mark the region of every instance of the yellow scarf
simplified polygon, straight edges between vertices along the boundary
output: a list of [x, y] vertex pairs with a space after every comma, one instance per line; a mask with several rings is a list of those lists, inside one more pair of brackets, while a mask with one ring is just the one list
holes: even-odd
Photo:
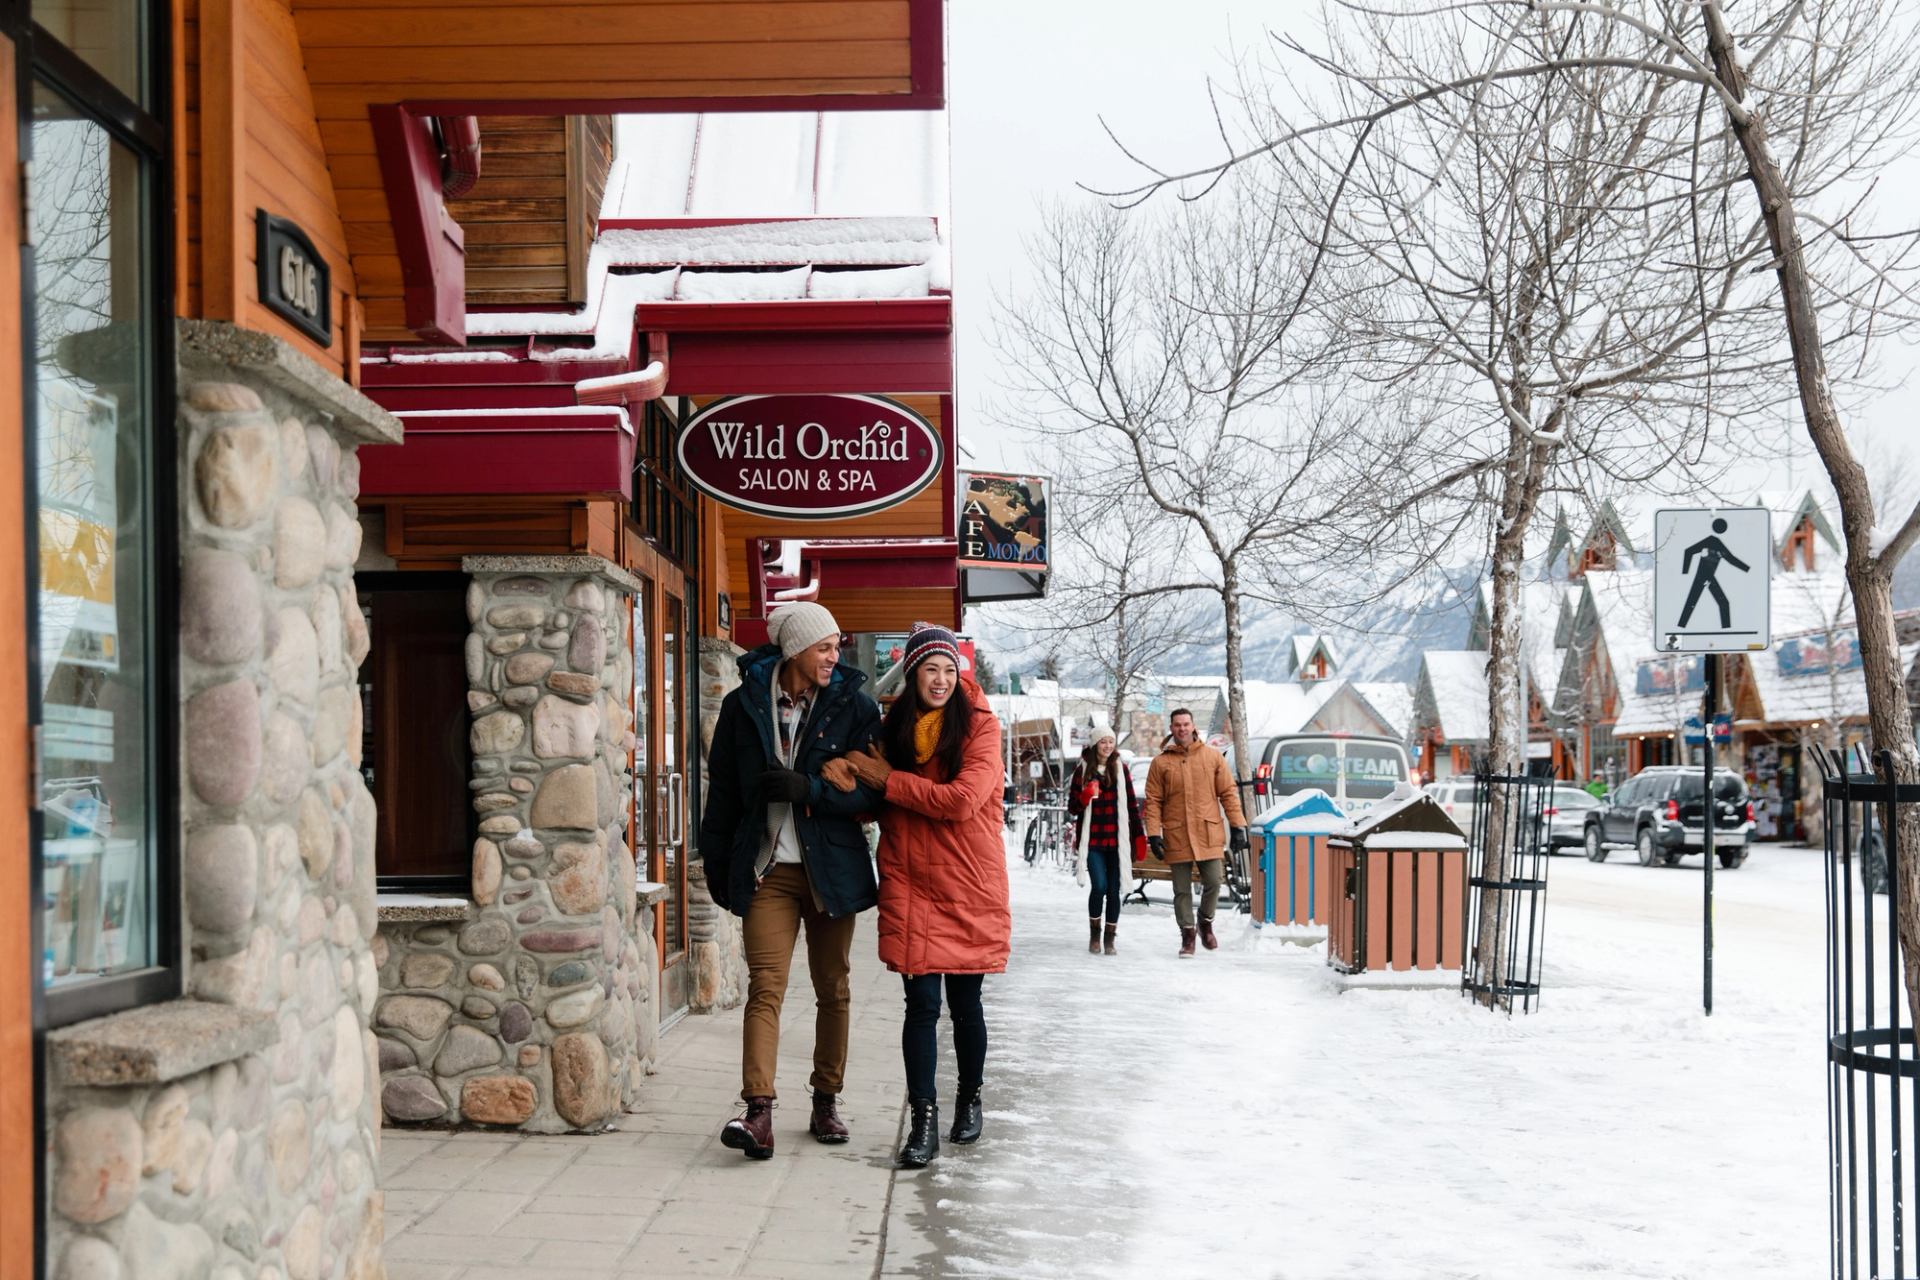
[[914, 745], [916, 762], [923, 765], [930, 761], [936, 749], [944, 719], [944, 708], [922, 713], [917, 719], [914, 728]]

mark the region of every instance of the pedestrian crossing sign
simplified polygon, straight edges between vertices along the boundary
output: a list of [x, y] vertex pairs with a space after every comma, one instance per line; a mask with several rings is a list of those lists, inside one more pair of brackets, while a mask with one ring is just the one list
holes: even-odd
[[1659, 652], [1746, 652], [1770, 647], [1770, 575], [1773, 559], [1770, 512], [1760, 508], [1658, 509], [1654, 522], [1654, 644]]

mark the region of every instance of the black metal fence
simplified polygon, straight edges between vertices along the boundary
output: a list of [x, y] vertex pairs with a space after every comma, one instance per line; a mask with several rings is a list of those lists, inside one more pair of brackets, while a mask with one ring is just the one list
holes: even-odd
[[[1534, 776], [1480, 775], [1476, 775], [1468, 847], [1468, 885], [1463, 904], [1462, 936], [1467, 946], [1462, 972], [1462, 993], [1494, 1009], [1532, 1011], [1541, 993], [1550, 838], [1549, 824], [1553, 779]], [[1503, 860], [1488, 857], [1495, 848], [1504, 854]], [[1499, 875], [1488, 875], [1488, 867], [1498, 863]]]
[[1822, 775], [1825, 858], [1826, 966], [1831, 1274], [1849, 1280], [1909, 1280], [1920, 1271], [1920, 1252], [1913, 1199], [1920, 1182], [1920, 1066], [1892, 901], [1873, 892], [1877, 886], [1897, 885], [1901, 859], [1900, 816], [1920, 808], [1920, 785], [1896, 784], [1890, 755], [1879, 752], [1873, 773], [1853, 771], [1839, 752], [1816, 752]]

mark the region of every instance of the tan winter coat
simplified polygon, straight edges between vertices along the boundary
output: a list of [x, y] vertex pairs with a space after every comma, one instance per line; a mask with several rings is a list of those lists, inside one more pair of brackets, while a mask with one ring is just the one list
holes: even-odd
[[1148, 836], [1161, 835], [1164, 839], [1164, 861], [1170, 864], [1223, 858], [1227, 843], [1227, 826], [1240, 827], [1246, 823], [1231, 773], [1222, 754], [1200, 741], [1184, 749], [1173, 744], [1151, 762], [1142, 807], [1143, 825]]

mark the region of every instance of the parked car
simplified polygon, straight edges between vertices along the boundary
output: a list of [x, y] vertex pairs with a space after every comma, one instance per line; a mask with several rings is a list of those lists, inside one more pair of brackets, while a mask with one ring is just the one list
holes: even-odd
[[1542, 842], [1550, 851], [1584, 846], [1589, 819], [1600, 809], [1601, 801], [1583, 789], [1570, 784], [1558, 783], [1551, 788], [1541, 814], [1544, 831]]
[[[1555, 783], [1548, 789], [1537, 819], [1535, 846], [1551, 850], [1582, 847], [1587, 821], [1600, 802], [1584, 790], [1567, 783]], [[1463, 830], [1472, 830], [1475, 781], [1468, 776], [1428, 784], [1424, 789]]]
[[[1677, 865], [1681, 857], [1704, 849], [1705, 790], [1700, 769], [1682, 766], [1656, 766], [1631, 777], [1587, 814], [1583, 830], [1583, 843], [1589, 860], [1603, 862], [1612, 847], [1633, 847], [1642, 865]], [[1745, 861], [1754, 823], [1754, 812], [1743, 777], [1735, 771], [1723, 769], [1714, 774], [1712, 805], [1716, 853], [1722, 866], [1731, 870]]]

